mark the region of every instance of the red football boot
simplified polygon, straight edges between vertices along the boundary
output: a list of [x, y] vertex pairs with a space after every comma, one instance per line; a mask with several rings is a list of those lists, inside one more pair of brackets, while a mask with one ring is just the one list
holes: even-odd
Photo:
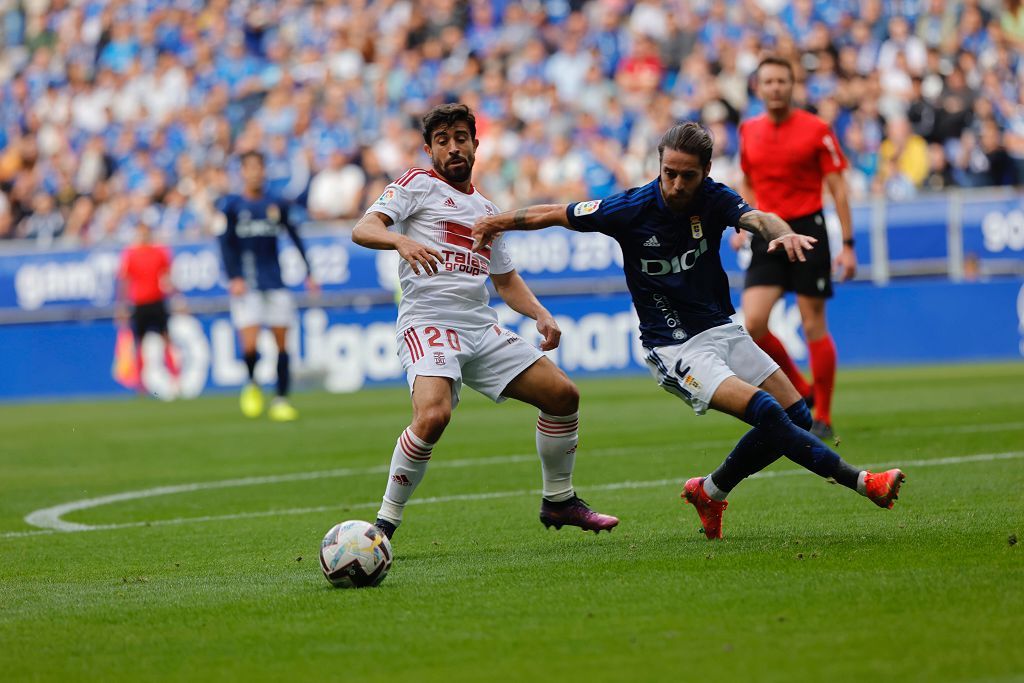
[[685, 484], [681, 497], [696, 508], [703, 527], [703, 532], [708, 539], [722, 539], [722, 516], [729, 503], [725, 501], [717, 501], [710, 498], [704, 490], [703, 485], [704, 477], [696, 477], [688, 480]]
[[881, 508], [891, 509], [897, 499], [901, 485], [905, 480], [905, 476], [900, 469], [893, 469], [879, 473], [865, 472], [865, 495]]

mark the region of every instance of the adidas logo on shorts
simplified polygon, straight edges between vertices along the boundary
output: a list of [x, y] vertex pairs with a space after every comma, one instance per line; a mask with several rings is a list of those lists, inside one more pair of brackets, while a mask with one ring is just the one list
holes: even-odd
[[648, 247], [659, 247], [661, 246], [656, 236], [653, 236], [643, 243], [643, 246]]

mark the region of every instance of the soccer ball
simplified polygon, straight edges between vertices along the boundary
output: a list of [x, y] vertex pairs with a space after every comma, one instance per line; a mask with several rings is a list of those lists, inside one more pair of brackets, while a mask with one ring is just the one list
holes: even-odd
[[377, 527], [365, 521], [349, 520], [336, 525], [328, 531], [322, 542], [320, 553], [320, 564], [326, 578], [334, 587], [347, 588], [372, 587], [380, 584], [390, 569], [393, 555], [389, 540]]

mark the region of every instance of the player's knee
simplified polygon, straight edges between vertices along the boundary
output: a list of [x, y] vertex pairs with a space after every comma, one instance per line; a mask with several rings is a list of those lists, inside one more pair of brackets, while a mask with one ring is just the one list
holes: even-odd
[[432, 443], [438, 440], [450, 421], [451, 411], [447, 407], [435, 406], [420, 410], [413, 421], [413, 432], [422, 439]]
[[579, 390], [575, 384], [566, 377], [564, 381], [560, 382], [556, 390], [552, 392], [546, 400], [542, 410], [548, 414], [561, 416], [570, 415], [578, 411], [580, 398]]
[[828, 332], [824, 317], [821, 317], [803, 321], [804, 334], [808, 341], [815, 341], [825, 336]]

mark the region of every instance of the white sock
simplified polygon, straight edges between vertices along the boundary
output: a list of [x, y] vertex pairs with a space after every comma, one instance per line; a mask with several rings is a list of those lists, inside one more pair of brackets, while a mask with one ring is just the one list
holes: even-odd
[[378, 517], [398, 526], [401, 522], [404, 507], [424, 476], [435, 444], [424, 441], [407, 428], [398, 439], [393, 454], [385, 493]]
[[729, 493], [720, 489], [714, 484], [712, 476], [708, 474], [703, 481], [703, 488], [706, 494], [712, 499], [718, 501], [724, 501]]
[[537, 422], [536, 441], [537, 450], [541, 460], [543, 480], [543, 497], [553, 502], [567, 501], [573, 494], [572, 475], [578, 441], [578, 419], [579, 415], [578, 411], [568, 416], [552, 416], [540, 411]]
[[858, 476], [856, 489], [859, 494], [866, 497], [866, 478], [867, 470], [859, 472], [861, 473]]

